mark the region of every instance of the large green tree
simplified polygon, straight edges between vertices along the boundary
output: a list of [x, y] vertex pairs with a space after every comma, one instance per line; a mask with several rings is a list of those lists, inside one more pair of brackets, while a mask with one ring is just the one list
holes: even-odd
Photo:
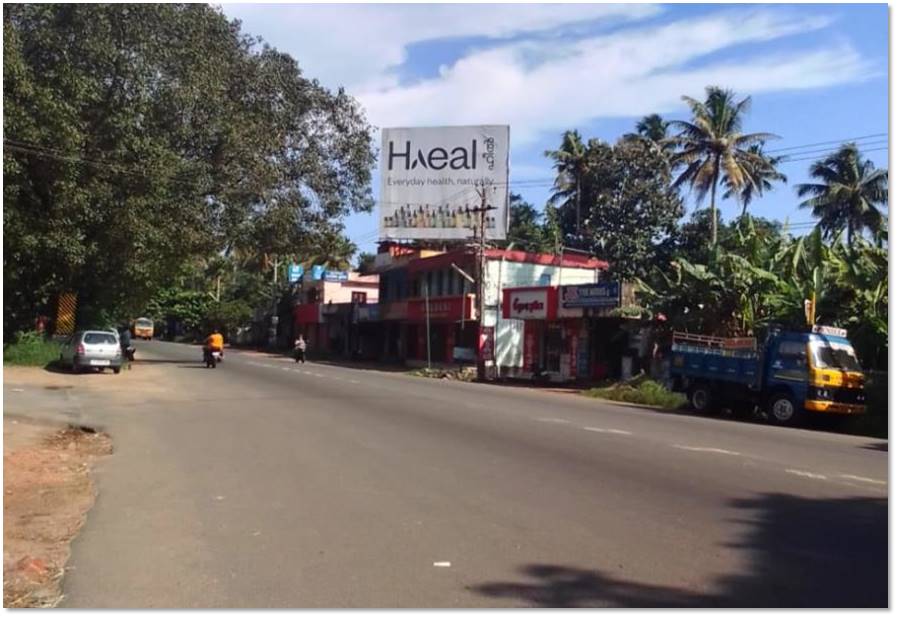
[[812, 164], [809, 175], [818, 182], [801, 184], [796, 187], [799, 196], [806, 199], [799, 205], [803, 208], [811, 208], [814, 216], [819, 219], [818, 226], [829, 239], [846, 230], [847, 245], [853, 247], [856, 236], [867, 230], [876, 240], [882, 240], [886, 231], [886, 217], [879, 208], [888, 204], [888, 170], [876, 169], [872, 161], [863, 158], [855, 144], [849, 143], [844, 145], [836, 152]]
[[509, 202], [510, 208], [510, 218], [507, 236], [504, 246], [523, 251], [538, 253], [549, 253], [555, 251], [554, 240], [547, 231], [543, 223], [543, 214], [538, 211], [535, 206], [523, 199], [519, 194], [511, 193]]
[[693, 115], [690, 121], [671, 120], [671, 126], [679, 131], [672, 141], [677, 148], [672, 157], [674, 167], [684, 167], [675, 180], [675, 186], [690, 185], [700, 203], [710, 193], [711, 227], [710, 244], [717, 243], [716, 194], [721, 182], [735, 195], [744, 195], [744, 188], [752, 184], [762, 188], [762, 183], [756, 179], [764, 173], [769, 177], [768, 169], [773, 163], [749, 147], [777, 137], [769, 133], [741, 133], [744, 117], [750, 109], [751, 97], [746, 97], [738, 101], [732, 91], [711, 86], [706, 89], [706, 98], [702, 102], [687, 96], [683, 97]]
[[294, 59], [243, 33], [238, 22], [229, 22], [219, 10], [205, 5], [112, 5], [4, 4], [4, 332], [21, 328], [60, 291], [77, 290], [82, 308], [127, 314], [140, 310], [156, 290], [170, 283], [181, 262], [199, 256], [238, 249], [264, 254], [309, 251], [335, 232], [332, 223], [351, 210], [370, 209], [370, 171], [373, 161], [370, 131], [356, 102], [342, 91], [330, 92], [303, 75]]
[[685, 212], [682, 200], [671, 184], [671, 176], [662, 151], [643, 141], [624, 140], [612, 146], [607, 144], [593, 145], [587, 177], [591, 192], [587, 205], [583, 231], [586, 247], [596, 255], [609, 261], [612, 273], [622, 278], [644, 275], [656, 258], [659, 245], [674, 233], [678, 222]]

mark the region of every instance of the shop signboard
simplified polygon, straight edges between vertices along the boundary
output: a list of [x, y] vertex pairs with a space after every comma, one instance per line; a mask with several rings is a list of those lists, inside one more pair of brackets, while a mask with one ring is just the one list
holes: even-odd
[[313, 265], [311, 269], [312, 280], [321, 280], [323, 277], [325, 269], [323, 265]]
[[561, 307], [566, 308], [620, 307], [621, 301], [621, 286], [619, 281], [608, 281], [600, 283], [579, 285], [567, 285], [561, 287]]
[[528, 323], [524, 328], [523, 370], [530, 373], [534, 368], [537, 350], [537, 344], [535, 326]]
[[494, 326], [484, 326], [480, 328], [479, 347], [480, 359], [488, 362], [490, 361], [494, 361], [494, 336], [495, 330]]
[[[429, 299], [429, 317], [431, 321], [458, 321], [472, 318], [473, 298], [469, 296], [438, 297]], [[408, 300], [407, 320], [412, 321], [425, 321], [427, 317], [427, 299], [422, 299]]]
[[329, 270], [325, 270], [323, 274], [323, 280], [330, 282], [343, 282], [348, 281], [348, 272], [343, 271]]
[[476, 190], [485, 186], [487, 205], [494, 207], [485, 216], [486, 239], [498, 240], [506, 238], [508, 218], [509, 125], [480, 126], [386, 128], [382, 130], [380, 173], [381, 178], [379, 223], [381, 239], [419, 239], [458, 240], [470, 238], [479, 218], [469, 210], [482, 204]]
[[290, 264], [288, 267], [288, 283], [294, 283], [298, 281], [302, 278], [304, 271], [304, 267], [300, 264]]
[[502, 304], [503, 317], [510, 319], [537, 320], [551, 320], [555, 318], [557, 313], [557, 288], [547, 287], [537, 287], [535, 288], [512, 288], [503, 290], [504, 297]]

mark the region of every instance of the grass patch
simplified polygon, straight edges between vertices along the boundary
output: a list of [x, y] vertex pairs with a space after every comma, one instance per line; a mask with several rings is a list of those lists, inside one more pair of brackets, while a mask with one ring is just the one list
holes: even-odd
[[57, 342], [50, 340], [35, 332], [19, 333], [14, 342], [3, 347], [3, 360], [4, 364], [23, 366], [44, 366], [59, 359], [60, 346]]
[[637, 379], [601, 387], [597, 387], [584, 392], [586, 396], [624, 402], [653, 406], [668, 409], [676, 409], [682, 406], [687, 400], [683, 394], [670, 391], [658, 382], [645, 378], [637, 378]]
[[407, 371], [407, 374], [414, 376], [421, 377], [441, 379], [447, 379], [461, 381], [474, 381], [476, 377], [475, 369], [428, 369], [424, 367]]

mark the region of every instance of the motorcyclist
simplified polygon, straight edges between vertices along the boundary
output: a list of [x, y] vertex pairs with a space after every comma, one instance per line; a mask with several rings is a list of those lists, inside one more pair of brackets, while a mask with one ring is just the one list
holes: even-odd
[[123, 356], [129, 361], [133, 361], [133, 350], [131, 347], [132, 338], [131, 337], [130, 329], [126, 324], [119, 327], [120, 344]]
[[204, 353], [204, 357], [207, 361], [214, 351], [218, 351], [219, 353], [223, 353], [224, 339], [223, 335], [220, 333], [218, 328], [213, 328], [212, 333], [206, 338], [203, 349]]

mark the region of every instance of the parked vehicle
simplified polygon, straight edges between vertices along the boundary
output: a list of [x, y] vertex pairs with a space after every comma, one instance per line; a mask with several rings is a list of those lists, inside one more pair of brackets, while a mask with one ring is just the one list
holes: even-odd
[[119, 336], [115, 331], [93, 330], [75, 331], [70, 338], [63, 343], [60, 353], [60, 364], [70, 367], [73, 372], [77, 373], [89, 368], [102, 370], [108, 368], [112, 369], [116, 375], [120, 372], [123, 359]]
[[138, 318], [134, 323], [134, 336], [146, 340], [151, 340], [154, 335], [154, 321], [148, 318]]
[[774, 424], [791, 425], [799, 424], [810, 413], [854, 415], [865, 413], [864, 375], [845, 330], [823, 326], [815, 326], [802, 332], [773, 329], [761, 345], [755, 338], [722, 338], [674, 332], [670, 372], [675, 390], [686, 392], [692, 407], [699, 412], [708, 413], [719, 407], [728, 407], [737, 412], [754, 411], [757, 407], [766, 412], [768, 420]]

